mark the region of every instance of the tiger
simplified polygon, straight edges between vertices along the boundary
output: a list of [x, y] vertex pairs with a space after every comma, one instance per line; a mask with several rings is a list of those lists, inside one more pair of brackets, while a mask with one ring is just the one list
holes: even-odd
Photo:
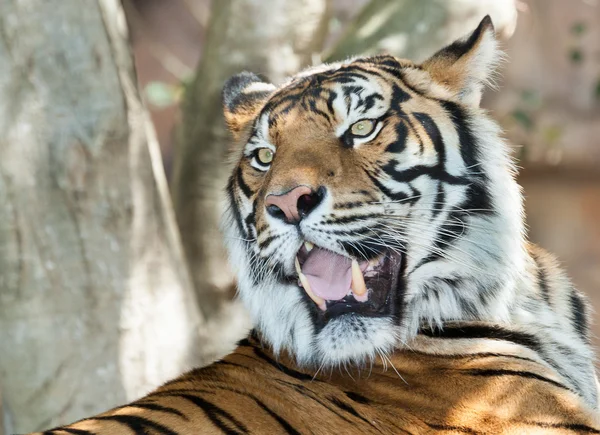
[[503, 56], [489, 15], [473, 31], [419, 64], [389, 55], [364, 56], [308, 68], [277, 87], [254, 73], [243, 72], [230, 78], [223, 87], [223, 115], [233, 137], [232, 154], [223, 225], [224, 238], [237, 279], [238, 294], [254, 320], [254, 329], [231, 354], [208, 366], [188, 372], [137, 401], [69, 425], [45, 431], [44, 435], [139, 434], [369, 434], [600, 434], [598, 391], [590, 333], [590, 307], [584, 295], [574, 288], [554, 257], [527, 241], [521, 193], [510, 148], [499, 127], [479, 105], [484, 89], [494, 84], [494, 74]]

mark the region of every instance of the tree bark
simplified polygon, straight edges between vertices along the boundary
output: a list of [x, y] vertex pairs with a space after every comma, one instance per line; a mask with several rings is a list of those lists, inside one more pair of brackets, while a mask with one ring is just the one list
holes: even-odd
[[[187, 92], [183, 108], [183, 118], [175, 160], [172, 193], [179, 226], [184, 237], [183, 244], [191, 269], [195, 288], [205, 316], [215, 318], [223, 303], [231, 299], [233, 282], [219, 230], [222, 196], [228, 174], [225, 159], [228, 138], [222, 118], [221, 89], [225, 80], [236, 73], [246, 70], [264, 74], [275, 82], [280, 82], [287, 76], [296, 72], [302, 67], [311, 64], [313, 55], [320, 52], [326, 35], [329, 7], [327, 0], [221, 0], [213, 2], [205, 47], [196, 75]], [[242, 311], [227, 311], [226, 317], [242, 318]]]
[[136, 397], [199, 362], [201, 316], [183, 255], [169, 200], [157, 144], [137, 92], [123, 14], [118, 0], [5, 0], [0, 3], [0, 204], [0, 382], [7, 433], [39, 430], [87, 416]]
[[444, 46], [463, 36], [475, 28], [486, 14], [491, 14], [497, 33], [506, 40], [513, 34], [516, 25], [517, 15], [515, 0], [370, 0], [344, 32], [338, 41], [323, 57], [326, 62], [339, 61], [358, 54], [376, 54], [384, 52], [415, 61], [422, 61]]

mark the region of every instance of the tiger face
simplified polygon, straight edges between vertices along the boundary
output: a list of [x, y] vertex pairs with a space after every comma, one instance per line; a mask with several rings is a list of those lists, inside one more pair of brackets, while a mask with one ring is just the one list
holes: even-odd
[[422, 323], [441, 325], [445, 320], [508, 319], [513, 284], [521, 267], [522, 249], [521, 201], [506, 148], [499, 137], [498, 129], [478, 107], [482, 89], [500, 56], [491, 21], [487, 16], [471, 35], [450, 45], [421, 65], [389, 56], [367, 57], [305, 70], [278, 88], [247, 72], [232, 77], [224, 87], [224, 116], [240, 148], [227, 188], [228, 204], [224, 228], [232, 263], [237, 268], [239, 293], [254, 318], [257, 328], [276, 351], [286, 349], [296, 356], [299, 363], [331, 366], [353, 362], [364, 362], [408, 342]]

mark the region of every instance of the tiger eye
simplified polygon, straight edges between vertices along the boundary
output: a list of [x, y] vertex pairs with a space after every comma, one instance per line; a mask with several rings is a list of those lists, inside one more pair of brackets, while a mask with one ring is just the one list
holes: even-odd
[[257, 158], [259, 162], [265, 165], [269, 164], [273, 161], [274, 154], [270, 149], [266, 148], [262, 148], [260, 149], [259, 149], [257, 154]]
[[373, 120], [364, 119], [366, 120], [361, 120], [355, 123], [351, 127], [351, 131], [352, 135], [357, 136], [366, 136], [370, 134], [374, 130], [375, 124]]

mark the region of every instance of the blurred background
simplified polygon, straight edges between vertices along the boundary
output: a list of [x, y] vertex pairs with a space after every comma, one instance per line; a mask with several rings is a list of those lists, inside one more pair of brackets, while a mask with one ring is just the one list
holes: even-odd
[[276, 83], [304, 67], [354, 55], [385, 52], [419, 61], [475, 28], [483, 16], [490, 13], [508, 58], [498, 71], [498, 90], [488, 90], [482, 103], [501, 124], [519, 162], [519, 181], [524, 190], [530, 239], [558, 256], [575, 283], [600, 309], [600, 13], [600, 0], [122, 0], [4, 1], [0, 3], [0, 130], [0, 201], [8, 206], [0, 212], [0, 400], [5, 433], [32, 431], [75, 420], [139, 396], [186, 369], [203, 364], [229, 351], [251, 326], [243, 308], [231, 300], [235, 291], [218, 231], [221, 191], [226, 174], [227, 137], [221, 117], [219, 89], [226, 78], [244, 69], [263, 74]]

